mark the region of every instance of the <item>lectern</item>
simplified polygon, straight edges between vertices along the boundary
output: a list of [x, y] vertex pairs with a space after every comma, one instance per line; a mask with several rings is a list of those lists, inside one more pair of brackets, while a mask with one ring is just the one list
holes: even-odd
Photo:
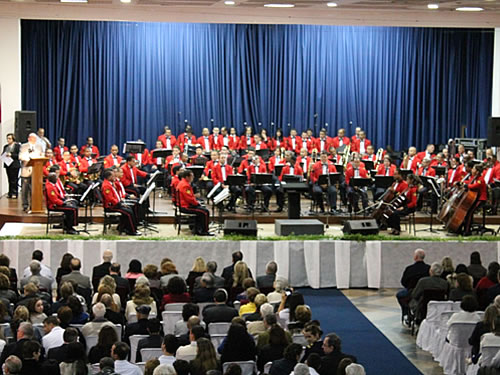
[[31, 158], [27, 164], [27, 166], [32, 167], [31, 184], [31, 209], [32, 213], [43, 213], [43, 168], [45, 164], [49, 159], [45, 157], [38, 157], [36, 158]]

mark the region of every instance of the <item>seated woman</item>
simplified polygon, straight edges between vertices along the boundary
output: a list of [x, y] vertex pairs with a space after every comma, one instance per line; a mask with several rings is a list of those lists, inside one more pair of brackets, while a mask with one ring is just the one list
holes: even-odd
[[194, 262], [191, 271], [190, 271], [186, 280], [186, 283], [189, 289], [189, 293], [192, 295], [196, 278], [202, 276], [206, 271], [206, 265], [204, 259], [201, 257], [197, 257]]
[[310, 354], [315, 353], [321, 356], [325, 355], [322, 347], [323, 343], [321, 339], [323, 333], [319, 325], [315, 322], [311, 322], [307, 324], [303, 330], [304, 338], [306, 339], [307, 343], [302, 361], [306, 361], [309, 357]]
[[243, 288], [243, 281], [250, 277], [248, 267], [246, 263], [242, 261], [237, 261], [234, 266], [234, 270], [233, 274], [231, 287], [229, 295], [229, 301], [233, 301], [237, 298], [235, 297], [246, 289]]
[[125, 318], [128, 320], [131, 315], [135, 315], [136, 311], [136, 307], [142, 305], [148, 305], [151, 309], [150, 314], [157, 315], [157, 308], [156, 303], [151, 296], [150, 288], [147, 286], [141, 284], [136, 286], [134, 290], [132, 300], [127, 301], [125, 312]]
[[182, 313], [182, 319], [176, 322], [174, 329], [174, 335], [177, 336], [183, 335], [189, 332], [187, 324], [188, 321], [191, 316], [198, 316], [200, 311], [199, 306], [193, 303], [187, 303], [183, 306]]
[[290, 322], [294, 322], [296, 320], [295, 315], [295, 310], [297, 306], [305, 304], [304, 300], [303, 295], [297, 292], [292, 292], [291, 294], [287, 294], [287, 292], [282, 292], [282, 299], [280, 305], [278, 309], [278, 320], [279, 324], [283, 327], [287, 327]]
[[28, 301], [27, 305], [30, 315], [29, 319], [32, 324], [42, 324], [45, 319], [47, 316], [44, 312], [44, 304], [42, 299], [38, 298], [33, 298]]
[[490, 305], [485, 311], [483, 319], [477, 323], [468, 341], [472, 347], [471, 352], [471, 358], [473, 363], [477, 363], [479, 358], [480, 352], [480, 345], [482, 336], [486, 333], [491, 332], [494, 326], [496, 318], [499, 316], [499, 312], [496, 306]]
[[114, 303], [121, 309], [121, 301], [120, 296], [116, 292], [116, 283], [113, 277], [107, 275], [102, 277], [99, 284], [97, 291], [92, 298], [92, 305], [100, 301], [103, 294], [110, 294], [113, 298]]
[[67, 306], [71, 309], [73, 317], [72, 321], [71, 319], [71, 324], [83, 324], [87, 322], [89, 318], [89, 314], [85, 313], [83, 309], [81, 302], [76, 296], [72, 295], [73, 296], [69, 296], [67, 302]]
[[208, 373], [208, 371], [214, 370], [219, 371], [221, 370], [221, 365], [218, 359], [217, 359], [215, 350], [213, 345], [209, 339], [205, 338], [200, 338], [196, 340], [197, 352], [195, 359], [190, 361], [189, 366], [191, 375], [204, 375]]
[[306, 324], [310, 322], [312, 317], [312, 313], [309, 307], [305, 305], [298, 305], [295, 310], [295, 321], [288, 324], [288, 330], [293, 334], [300, 333]]
[[96, 345], [90, 349], [88, 356], [90, 363], [98, 363], [104, 357], [111, 357], [111, 349], [114, 344], [119, 341], [117, 335], [116, 331], [113, 327], [109, 326], [103, 326], [100, 331], [98, 336], [98, 340]]
[[160, 287], [164, 290], [167, 286], [169, 280], [173, 277], [178, 275], [178, 272], [174, 263], [170, 260], [167, 261], [163, 262], [162, 261], [161, 268]]
[[449, 300], [454, 301], [461, 301], [464, 296], [469, 295], [474, 295], [472, 285], [473, 281], [472, 277], [464, 273], [460, 273], [456, 275], [456, 287], [451, 290], [449, 296]]
[[186, 285], [183, 279], [179, 276], [175, 276], [169, 280], [167, 287], [167, 293], [163, 295], [162, 301], [161, 302], [160, 311], [163, 311], [166, 304], [175, 303], [186, 303], [191, 301], [190, 295], [186, 290]]
[[221, 354], [221, 363], [230, 362], [254, 360], [257, 353], [254, 339], [249, 335], [244, 324], [233, 323], [229, 328]]
[[266, 363], [271, 362], [275, 360], [283, 358], [283, 353], [285, 349], [289, 344], [284, 331], [279, 325], [275, 325], [270, 328], [269, 333], [269, 344], [265, 345], [260, 351], [258, 355], [257, 368], [262, 372]]

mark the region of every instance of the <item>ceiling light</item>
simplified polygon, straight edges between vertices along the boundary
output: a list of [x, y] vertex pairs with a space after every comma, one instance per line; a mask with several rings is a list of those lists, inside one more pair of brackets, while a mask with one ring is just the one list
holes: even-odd
[[460, 7], [455, 9], [457, 10], [455, 11], [461, 11], [476, 12], [483, 11], [484, 9], [480, 7]]
[[428, 9], [439, 9], [439, 4], [429, 4], [427, 5]]
[[131, 3], [131, 0], [120, 0], [121, 3], [127, 3], [125, 4]]
[[235, 5], [235, 1], [228, 0], [223, 3], [226, 5]]
[[292, 4], [276, 3], [272, 3], [268, 4], [265, 4], [264, 7], [277, 8], [292, 8], [296, 5]]
[[85, 0], [60, 0], [61, 3], [86, 3], [89, 1]]
[[328, 5], [326, 6], [331, 7], [337, 7], [337, 3], [333, 2], [330, 2], [326, 4]]

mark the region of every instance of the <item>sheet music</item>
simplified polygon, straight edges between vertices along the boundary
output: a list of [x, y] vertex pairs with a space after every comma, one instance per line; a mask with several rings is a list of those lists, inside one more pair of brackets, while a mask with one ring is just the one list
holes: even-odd
[[0, 158], [6, 166], [10, 166], [12, 164], [13, 160], [12, 158], [6, 155], [6, 153], [3, 153], [0, 157]]

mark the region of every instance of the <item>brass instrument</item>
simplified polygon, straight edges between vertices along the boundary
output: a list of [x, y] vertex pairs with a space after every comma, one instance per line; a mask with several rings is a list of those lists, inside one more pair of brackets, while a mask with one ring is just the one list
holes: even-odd
[[285, 158], [285, 154], [286, 150], [285, 147], [281, 147], [280, 150], [280, 156], [281, 160], [284, 160]]
[[310, 175], [312, 171], [314, 164], [312, 161], [311, 162], [308, 168], [306, 178], [308, 182], [310, 179]]
[[311, 158], [315, 163], [318, 159], [318, 150], [315, 148], [314, 148], [311, 153]]
[[71, 168], [69, 172], [65, 177], [65, 182], [68, 183], [81, 184], [79, 183], [83, 182], [83, 177], [79, 170], [76, 168]]
[[348, 163], [349, 163], [350, 155], [350, 149], [351, 145], [349, 143], [344, 149], [342, 157], [341, 163], [345, 169]]
[[377, 151], [376, 155], [376, 159], [374, 163], [374, 168], [376, 169], [379, 164], [381, 163], [384, 150], [383, 148], [379, 148]]
[[408, 165], [409, 157], [406, 152], [405, 154], [404, 152], [403, 159], [401, 164], [401, 168], [404, 169], [408, 169], [407, 167]]

